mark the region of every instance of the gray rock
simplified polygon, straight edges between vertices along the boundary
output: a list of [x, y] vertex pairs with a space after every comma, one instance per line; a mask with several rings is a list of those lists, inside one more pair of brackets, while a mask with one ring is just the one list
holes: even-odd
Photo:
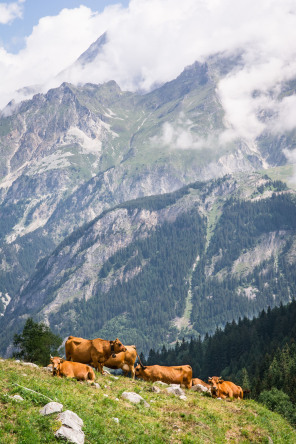
[[36, 364], [29, 362], [19, 362], [22, 364], [20, 365], [27, 366], [35, 368], [39, 368], [40, 367]]
[[174, 394], [174, 395], [179, 397], [184, 396], [185, 396], [185, 392], [179, 387], [177, 386], [175, 387], [174, 386], [166, 388], [166, 391], [170, 394]]
[[210, 392], [210, 391], [211, 390], [206, 387], [200, 384], [198, 384], [193, 386], [192, 386], [190, 390], [192, 391], [199, 392], [203, 393]]
[[145, 407], [150, 407], [150, 406], [139, 394], [132, 392], [123, 392], [121, 396], [122, 396], [122, 398], [127, 400], [132, 403], [137, 404], [143, 402]]
[[62, 423], [62, 425], [77, 431], [81, 431], [81, 427], [83, 426], [83, 420], [75, 413], [69, 410], [66, 410], [58, 415], [57, 419]]
[[16, 400], [19, 401], [24, 401], [24, 400], [21, 396], [16, 394], [17, 395], [11, 396], [11, 398]]
[[43, 369], [44, 371], [51, 372], [53, 371], [53, 368], [52, 364], [47, 365], [49, 366], [43, 367]]
[[79, 444], [84, 444], [85, 436], [82, 430], [75, 430], [71, 428], [69, 428], [65, 426], [61, 426], [55, 433], [55, 437], [59, 439], [64, 439], [72, 443]]
[[155, 381], [153, 385], [157, 384], [160, 385], [164, 387], [168, 387], [168, 384], [165, 383], [161, 381], [156, 381], [156, 383]]
[[43, 415], [43, 416], [61, 412], [63, 408], [63, 406], [61, 403], [55, 402], [49, 402], [49, 403], [45, 405], [41, 410], [40, 408], [40, 414]]
[[154, 385], [153, 385], [151, 389], [152, 392], [156, 393], [160, 393], [161, 391], [159, 387]]
[[117, 423], [119, 423], [119, 419], [116, 417], [114, 417], [113, 420]]
[[182, 400], [185, 400], [183, 401], [187, 400], [187, 397], [185, 395], [181, 395], [179, 398]]

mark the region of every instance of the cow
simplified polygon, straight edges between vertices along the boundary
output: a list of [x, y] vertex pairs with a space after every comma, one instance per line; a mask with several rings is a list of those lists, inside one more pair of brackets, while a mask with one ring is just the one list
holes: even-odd
[[93, 369], [88, 365], [76, 362], [67, 361], [59, 357], [51, 357], [50, 361], [52, 365], [53, 371], [53, 376], [56, 376], [60, 377], [64, 376], [68, 378], [74, 378], [78, 380], [82, 380], [84, 381], [88, 380], [93, 381], [95, 380], [95, 374]]
[[192, 381], [192, 387], [196, 385], [203, 385], [201, 386], [208, 388], [206, 389], [210, 389], [210, 385], [198, 378], [193, 378]]
[[115, 357], [111, 356], [108, 360], [104, 362], [104, 366], [111, 369], [122, 369], [125, 375], [126, 375], [130, 372], [133, 379], [135, 379], [135, 370], [134, 365], [138, 355], [137, 353], [136, 346], [134, 345], [129, 345], [131, 346], [126, 345], [126, 350], [127, 351], [118, 353]]
[[187, 388], [190, 388], [192, 383], [192, 369], [190, 365], [170, 366], [163, 366], [157, 365], [145, 366], [140, 362], [135, 369], [135, 373], [136, 377], [143, 379], [147, 381], [161, 381], [167, 383], [171, 383], [183, 385]]
[[243, 391], [241, 387], [237, 385], [230, 381], [224, 381], [221, 377], [213, 376], [214, 377], [209, 377], [208, 381], [211, 387], [211, 391], [212, 397], [216, 398], [220, 398], [224, 399], [228, 398], [235, 399], [243, 399]]
[[125, 346], [120, 342], [118, 338], [113, 341], [105, 340], [98, 338], [91, 340], [70, 336], [66, 342], [65, 345], [66, 360], [71, 361], [78, 362], [91, 365], [93, 367], [98, 371], [103, 374], [103, 366], [105, 362], [109, 359], [111, 355], [115, 357], [117, 353], [123, 352], [127, 351], [126, 350]]

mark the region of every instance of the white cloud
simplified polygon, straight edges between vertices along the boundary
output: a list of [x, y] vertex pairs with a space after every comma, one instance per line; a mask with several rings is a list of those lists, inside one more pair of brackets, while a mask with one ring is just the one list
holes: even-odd
[[24, 1], [26, 0], [19, 0], [19, 1], [11, 3], [1, 3], [0, 6], [0, 24], [6, 24], [10, 23], [16, 19], [17, 18], [22, 18], [23, 12], [23, 8], [22, 3], [26, 2]]
[[[88, 8], [64, 9], [56, 17], [43, 17], [26, 41], [26, 47], [15, 56], [0, 48], [0, 68], [2, 79], [0, 86], [0, 108], [14, 96], [17, 89], [26, 85], [45, 84], [45, 89], [57, 85], [57, 80], [51, 81], [55, 76], [73, 63], [83, 51], [103, 33], [108, 30], [108, 40], [100, 54], [91, 66], [64, 72], [60, 81], [100, 83], [112, 79], [116, 80], [122, 89], [133, 90], [139, 89], [148, 90], [155, 85], [175, 78], [184, 68], [196, 60], [203, 61], [208, 55], [220, 52], [243, 53], [243, 66], [229, 74], [219, 85], [218, 92], [226, 112], [227, 131], [221, 138], [222, 142], [238, 136], [253, 140], [267, 127], [279, 132], [284, 129], [296, 127], [296, 104], [294, 98], [286, 98], [279, 101], [278, 94], [280, 85], [296, 77], [296, 4], [294, 0], [210, 0], [182, 0], [182, 8], [179, 0], [131, 0], [128, 9], [117, 5], [106, 8], [102, 14], [94, 13]], [[181, 148], [192, 142], [197, 146], [199, 142], [185, 125], [183, 134], [180, 128], [176, 139]], [[272, 112], [272, 117], [265, 122], [261, 116]], [[164, 130], [170, 138], [170, 126]]]
[[193, 130], [194, 124], [190, 119], [186, 119], [183, 113], [180, 113], [177, 119], [173, 124], [169, 122], [165, 122], [162, 127], [160, 136], [153, 136], [150, 140], [151, 145], [155, 146], [159, 145], [168, 147], [171, 149], [200, 149], [209, 148], [217, 146], [217, 138], [213, 135], [205, 138], [200, 136]]

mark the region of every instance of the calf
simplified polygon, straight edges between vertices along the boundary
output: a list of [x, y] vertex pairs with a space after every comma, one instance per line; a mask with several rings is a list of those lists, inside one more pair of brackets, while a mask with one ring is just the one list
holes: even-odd
[[85, 364], [74, 362], [66, 361], [59, 357], [51, 357], [51, 363], [53, 367], [53, 376], [57, 376], [60, 377], [64, 376], [70, 378], [75, 378], [78, 380], [86, 380], [95, 381], [95, 374], [93, 369], [89, 366]]
[[216, 398], [220, 398], [224, 399], [228, 398], [237, 399], [243, 399], [243, 391], [241, 387], [235, 384], [230, 381], [225, 381], [220, 377], [212, 376], [214, 377], [209, 377], [208, 381], [211, 387], [211, 391], [212, 397]]

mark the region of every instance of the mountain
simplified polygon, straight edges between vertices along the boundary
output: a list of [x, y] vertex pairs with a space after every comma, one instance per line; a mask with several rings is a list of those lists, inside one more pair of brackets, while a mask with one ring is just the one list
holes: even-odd
[[[95, 301], [99, 291], [107, 293], [124, 273], [108, 277], [109, 259], [120, 248], [132, 255], [128, 249], [153, 233], [149, 249], [151, 256], [143, 257], [137, 267], [130, 265], [132, 274], [138, 275], [146, 261], [151, 265], [153, 245], [162, 244], [164, 235], [179, 248], [182, 231], [178, 227], [183, 218], [191, 241], [196, 235], [195, 243], [187, 245], [192, 251], [180, 269], [180, 281], [175, 289], [161, 293], [158, 303], [159, 318], [155, 324], [159, 326], [164, 318], [158, 340], [162, 340], [167, 329], [168, 341], [176, 339], [183, 321], [175, 321], [175, 328], [168, 327], [174, 319], [182, 319], [187, 299], [187, 287], [182, 284], [190, 275], [194, 285], [192, 289], [193, 313], [203, 304], [194, 291], [200, 284], [196, 275], [204, 264], [195, 260], [207, 251], [214, 257], [221, 255], [209, 242], [222, 212], [220, 199], [213, 193], [252, 200], [268, 195], [275, 186], [261, 174], [253, 177], [251, 173], [272, 166], [272, 173], [285, 166], [286, 160], [282, 150], [295, 147], [295, 135], [290, 132], [279, 137], [272, 134], [262, 135], [256, 142], [240, 139], [221, 145], [218, 138], [227, 127], [224, 110], [217, 92], [218, 82], [242, 62], [241, 56], [225, 57], [217, 55], [202, 63], [197, 62], [187, 68], [175, 79], [145, 94], [123, 91], [113, 80], [101, 85], [87, 84], [76, 86], [67, 83], [19, 104], [11, 103], [2, 111], [0, 121], [0, 249], [1, 255], [0, 278], [0, 308], [2, 329], [11, 325], [18, 326], [18, 315], [23, 319], [31, 312], [63, 330], [57, 318], [63, 304], [76, 300]], [[122, 303], [108, 311], [106, 331], [114, 325], [112, 319], [120, 315], [120, 326], [124, 325], [127, 336], [131, 330]], [[65, 253], [65, 244], [73, 261], [77, 250], [83, 279], [76, 284], [69, 262], [54, 262]], [[102, 36], [76, 63], [90, 63], [104, 46], [108, 36]], [[94, 256], [84, 246], [95, 241], [97, 235], [91, 230], [98, 230], [98, 236], [106, 242], [105, 250]], [[190, 325], [193, 334], [205, 332], [206, 313], [201, 324], [196, 312], [191, 322], [185, 321], [186, 328]], [[208, 327], [225, 322], [238, 311], [252, 313], [253, 308], [242, 308], [219, 318], [214, 315]], [[179, 209], [171, 206], [172, 215], [176, 211], [180, 217], [167, 215], [165, 209], [172, 204], [164, 203], [165, 194], [175, 192], [184, 198], [167, 196], [168, 202], [173, 200]], [[214, 267], [218, 282], [223, 273], [220, 260], [215, 259], [206, 271], [210, 277]], [[203, 191], [189, 192], [185, 187], [198, 180], [205, 182]], [[145, 293], [142, 297], [143, 317], [148, 316], [150, 301], [151, 296]], [[221, 191], [211, 180], [227, 174], [234, 175], [226, 179]], [[89, 327], [88, 334], [103, 331], [103, 323]], [[155, 222], [150, 203], [162, 206]], [[272, 253], [284, 245], [277, 234]], [[294, 95], [294, 84], [288, 84], [283, 94]], [[117, 238], [113, 232], [120, 220], [123, 225]], [[149, 339], [144, 333], [139, 340], [147, 348]], [[137, 207], [137, 199], [146, 197], [143, 209]], [[255, 311], [271, 301], [264, 298]], [[292, 191], [278, 190], [277, 192], [293, 196]], [[134, 220], [127, 208], [134, 207]], [[81, 233], [80, 248], [75, 242]], [[199, 190], [202, 184], [196, 184], [192, 189]], [[211, 301], [210, 294], [206, 293], [205, 301]], [[70, 290], [71, 301], [64, 295]], [[230, 207], [226, 216], [233, 217]], [[169, 223], [168, 232], [162, 219]], [[186, 207], [194, 212], [187, 215]], [[174, 255], [172, 250], [162, 254]], [[257, 191], [263, 187], [263, 194]]]
[[7, 344], [11, 339], [11, 335], [29, 315], [48, 322], [54, 330], [63, 336], [71, 334], [86, 337], [94, 336], [103, 337], [117, 334], [125, 343], [136, 342], [139, 348], [147, 353], [152, 342], [155, 347], [173, 342], [178, 338], [204, 335], [240, 317], [253, 316], [266, 307], [290, 301], [296, 290], [295, 274], [296, 210], [295, 193], [280, 182], [274, 182], [258, 173], [242, 177], [231, 176], [208, 182], [197, 182], [172, 193], [147, 197], [123, 203], [104, 211], [90, 222], [76, 230], [49, 255], [38, 263], [35, 271], [22, 286], [6, 309], [2, 324], [1, 344]]

